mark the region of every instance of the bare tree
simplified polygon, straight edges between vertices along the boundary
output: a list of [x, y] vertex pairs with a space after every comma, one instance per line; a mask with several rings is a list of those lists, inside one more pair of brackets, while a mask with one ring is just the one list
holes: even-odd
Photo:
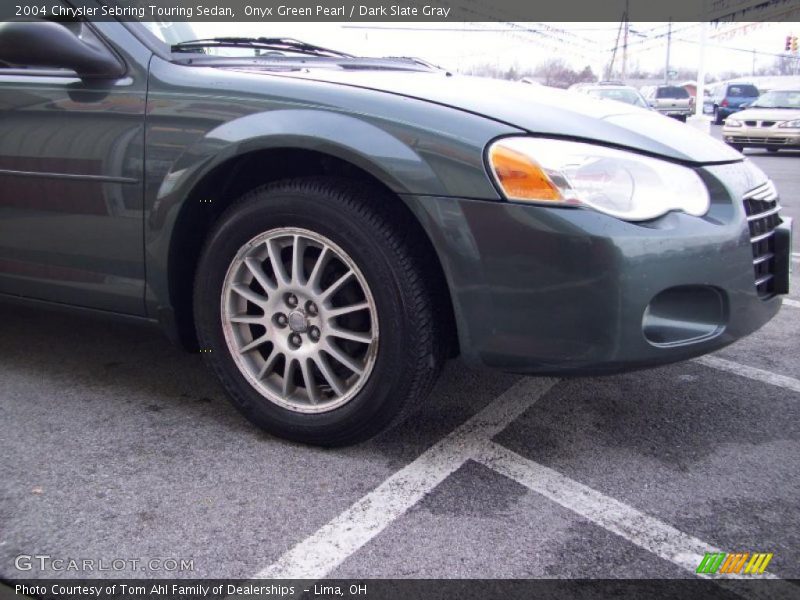
[[538, 65], [533, 73], [540, 78], [544, 84], [549, 86], [566, 88], [575, 83], [596, 81], [596, 77], [589, 65], [585, 67], [579, 72], [570, 68], [562, 58], [552, 58], [546, 60]]
[[800, 73], [800, 55], [784, 54], [776, 57], [773, 68], [773, 74], [778, 75], [794, 75]]

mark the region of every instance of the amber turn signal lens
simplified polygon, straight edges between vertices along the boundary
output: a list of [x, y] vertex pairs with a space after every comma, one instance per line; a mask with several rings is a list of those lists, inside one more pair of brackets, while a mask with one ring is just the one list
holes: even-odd
[[559, 191], [539, 165], [526, 155], [499, 143], [495, 143], [491, 148], [489, 154], [489, 160], [497, 180], [507, 198], [517, 200], [552, 201], [560, 202], [564, 199]]

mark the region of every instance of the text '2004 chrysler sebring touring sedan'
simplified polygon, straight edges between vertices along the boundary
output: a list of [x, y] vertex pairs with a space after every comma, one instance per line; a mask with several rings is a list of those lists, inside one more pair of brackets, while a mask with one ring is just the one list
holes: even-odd
[[528, 374], [602, 374], [663, 364], [707, 353], [754, 331], [775, 315], [788, 288], [791, 224], [780, 216], [776, 190], [764, 174], [736, 151], [682, 124], [643, 109], [608, 101], [589, 102], [561, 90], [455, 76], [414, 59], [361, 58], [284, 38], [198, 38], [186, 22], [163, 28], [144, 23], [36, 21], [0, 23], [0, 294], [157, 321], [175, 341], [202, 351], [237, 408], [259, 427], [291, 439], [331, 446], [363, 440], [403, 416], [426, 396], [445, 357], [459, 355], [469, 364]]

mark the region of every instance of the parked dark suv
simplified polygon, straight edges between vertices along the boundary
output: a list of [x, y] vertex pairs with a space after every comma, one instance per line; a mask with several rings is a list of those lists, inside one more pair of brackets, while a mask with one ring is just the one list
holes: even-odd
[[712, 91], [714, 123], [719, 125], [723, 123], [726, 118], [732, 114], [744, 109], [758, 98], [760, 94], [758, 89], [754, 85], [747, 83], [730, 82], [717, 85]]
[[775, 188], [759, 169], [720, 142], [650, 111], [616, 103], [587, 103], [584, 97], [549, 88], [457, 76], [414, 59], [359, 58], [298, 41], [278, 38], [198, 40], [188, 24], [152, 25], [134, 23], [40, 22], [0, 23], [0, 295], [158, 322], [173, 339], [204, 354], [237, 408], [261, 428], [296, 440], [333, 446], [364, 439], [409, 412], [426, 396], [445, 357], [461, 354], [466, 363], [527, 374], [597, 374], [654, 366], [708, 353], [758, 329], [776, 314], [787, 289], [790, 223], [779, 215]]

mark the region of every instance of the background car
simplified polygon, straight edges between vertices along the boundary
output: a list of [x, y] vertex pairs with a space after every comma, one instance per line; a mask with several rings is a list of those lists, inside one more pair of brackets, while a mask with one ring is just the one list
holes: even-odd
[[597, 84], [579, 84], [568, 89], [574, 91], [598, 98], [613, 100], [640, 107], [649, 109], [650, 105], [640, 92], [633, 87], [621, 84], [607, 84], [602, 82]]
[[713, 114], [714, 108], [714, 100], [711, 93], [710, 89], [704, 89], [703, 110], [703, 114]]
[[725, 120], [723, 135], [725, 142], [740, 151], [747, 147], [765, 148], [769, 151], [776, 152], [781, 148], [800, 149], [800, 87], [790, 89], [774, 90], [764, 94], [746, 109]]
[[658, 112], [685, 122], [687, 117], [693, 112], [693, 100], [690, 94], [684, 87], [669, 85], [661, 85], [643, 89], [643, 95], [651, 107]]
[[751, 83], [741, 82], [728, 82], [717, 85], [712, 91], [714, 123], [719, 125], [730, 115], [743, 109], [754, 101], [759, 98], [760, 93], [757, 87]]

